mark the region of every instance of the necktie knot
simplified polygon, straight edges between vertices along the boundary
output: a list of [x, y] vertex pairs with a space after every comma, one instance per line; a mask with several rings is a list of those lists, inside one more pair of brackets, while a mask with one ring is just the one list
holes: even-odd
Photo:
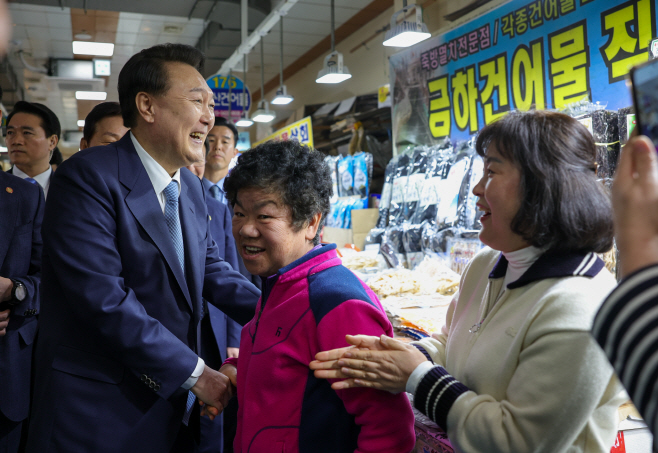
[[172, 202], [177, 204], [178, 200], [179, 193], [178, 192], [178, 184], [176, 181], [172, 180], [167, 186], [164, 190], [164, 193], [166, 200], [167, 203], [172, 203]]
[[32, 184], [37, 184], [37, 181], [34, 179], [30, 177], [28, 177], [24, 179], [26, 180], [24, 181], [30, 182]]
[[210, 187], [210, 191], [213, 198], [217, 200], [222, 201], [222, 195], [220, 194], [220, 190], [218, 186], [217, 185], [213, 185]]

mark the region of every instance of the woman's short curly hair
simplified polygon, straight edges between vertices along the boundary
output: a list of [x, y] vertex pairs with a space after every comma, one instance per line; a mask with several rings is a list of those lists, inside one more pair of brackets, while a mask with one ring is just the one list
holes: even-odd
[[293, 227], [298, 231], [310, 222], [315, 214], [322, 213], [320, 226], [313, 241], [314, 245], [319, 244], [321, 228], [330, 210], [330, 199], [332, 195], [332, 184], [329, 166], [324, 161], [323, 154], [293, 140], [269, 141], [241, 154], [238, 158], [237, 163], [225, 180], [224, 189], [228, 200], [234, 207], [240, 189], [257, 188], [270, 193], [279, 195], [284, 203], [291, 208]]
[[557, 253], [582, 252], [606, 252], [612, 247], [613, 229], [611, 202], [603, 184], [596, 179], [596, 146], [591, 133], [576, 120], [562, 113], [547, 111], [516, 111], [485, 127], [477, 137], [476, 150], [479, 155], [486, 157], [488, 147], [493, 145], [501, 156], [509, 160], [521, 171], [520, 189], [521, 205], [511, 224], [512, 231], [521, 236], [533, 246]]

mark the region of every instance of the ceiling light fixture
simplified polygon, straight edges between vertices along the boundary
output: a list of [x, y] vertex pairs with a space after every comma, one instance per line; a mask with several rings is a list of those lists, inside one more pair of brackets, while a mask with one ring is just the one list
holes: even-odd
[[83, 29], [82, 32], [75, 35], [74, 36], [75, 39], [82, 40], [87, 40], [92, 39], [92, 37], [87, 31]]
[[287, 94], [287, 90], [285, 85], [283, 83], [283, 42], [283, 15], [281, 15], [280, 20], [280, 82], [280, 86], [276, 93], [276, 97], [272, 100], [272, 104], [281, 105], [286, 105], [290, 103], [294, 100], [294, 97]]
[[335, 34], [334, 30], [335, 26], [335, 21], [334, 0], [331, 0], [331, 53], [325, 57], [322, 69], [318, 73], [316, 83], [339, 83], [352, 77], [352, 76], [347, 67], [343, 63], [343, 55], [335, 50]]
[[77, 122], [77, 126], [80, 127], [84, 127], [85, 125], [85, 120], [78, 120]]
[[78, 100], [94, 100], [105, 101], [107, 97], [107, 93], [98, 91], [75, 91], [75, 98]]
[[[384, 46], [399, 47], [409, 47], [414, 45], [431, 37], [427, 27], [422, 20], [422, 8], [419, 4], [414, 4], [407, 6], [406, 0], [404, 0], [402, 9], [394, 13], [391, 19], [390, 28], [386, 33], [385, 37]], [[398, 16], [406, 14], [410, 9], [415, 9], [415, 13], [416, 18], [415, 22], [404, 20], [398, 24], [397, 21]]]
[[269, 110], [269, 106], [267, 102], [264, 98], [264, 60], [263, 39], [262, 35], [260, 40], [261, 60], [261, 92], [260, 90], [261, 99], [258, 104], [258, 108], [253, 114], [251, 119], [255, 122], [269, 123], [275, 119], [276, 115], [275, 113]]
[[112, 43], [84, 42], [86, 41], [73, 41], [72, 46], [73, 54], [83, 55], [106, 56], [112, 56], [114, 49], [114, 44]]

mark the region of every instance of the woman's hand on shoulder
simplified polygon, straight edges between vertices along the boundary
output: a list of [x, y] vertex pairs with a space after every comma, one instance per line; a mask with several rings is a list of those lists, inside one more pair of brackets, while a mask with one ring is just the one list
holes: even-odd
[[317, 378], [332, 379], [345, 379], [332, 383], [332, 389], [339, 390], [356, 387], [374, 388], [396, 393], [404, 391], [409, 377], [418, 365], [428, 359], [414, 346], [400, 342], [384, 335], [380, 337], [360, 336], [348, 336], [346, 338], [351, 347], [344, 348], [321, 352], [316, 355], [316, 360], [310, 363], [310, 367]]

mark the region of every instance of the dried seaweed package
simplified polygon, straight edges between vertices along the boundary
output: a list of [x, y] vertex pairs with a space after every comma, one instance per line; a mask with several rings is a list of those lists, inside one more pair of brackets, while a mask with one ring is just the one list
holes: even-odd
[[353, 185], [354, 178], [353, 157], [349, 155], [342, 158], [340, 158], [337, 164], [338, 188], [339, 197], [344, 197], [353, 195]]
[[405, 220], [403, 206], [405, 198], [405, 194], [410, 167], [412, 162], [410, 156], [407, 154], [401, 154], [398, 158], [397, 166], [393, 180], [391, 201], [389, 209], [389, 225], [399, 225]]
[[597, 149], [597, 177], [604, 178], [612, 177], [616, 168], [620, 147], [619, 142], [618, 113], [613, 111], [603, 110], [600, 105], [592, 104], [588, 106], [584, 106], [582, 110], [589, 110], [587, 113], [581, 114], [574, 117], [592, 133]]
[[371, 229], [365, 239], [364, 244], [368, 250], [368, 245], [375, 244], [381, 244], [384, 236], [385, 230], [384, 228], [374, 227], [376, 228]]
[[422, 248], [422, 225], [405, 222], [402, 227], [402, 241], [406, 259], [409, 269], [414, 269], [422, 260], [424, 256]]
[[412, 269], [421, 262], [424, 256], [422, 240], [425, 224], [430, 223], [435, 224], [439, 194], [442, 190], [442, 186], [447, 175], [453, 152], [450, 142], [446, 141], [441, 145], [428, 149], [428, 160], [426, 172], [420, 188], [420, 198], [416, 210], [410, 218], [410, 222], [404, 226], [403, 241], [408, 262]]
[[435, 224], [426, 223], [422, 231], [422, 248], [424, 254], [430, 256], [435, 255], [444, 258], [446, 257], [447, 249], [447, 242], [449, 238], [457, 237], [459, 233], [459, 228], [454, 227], [439, 229], [437, 225]]
[[415, 147], [412, 157], [403, 206], [405, 220], [410, 220], [414, 217], [419, 205], [421, 192], [429, 161], [429, 155], [428, 148], [423, 146]]
[[379, 216], [376, 224], [377, 228], [385, 228], [388, 223], [389, 211], [391, 200], [394, 176], [397, 168], [398, 156], [392, 158], [386, 167], [385, 174], [385, 180], [380, 200], [379, 211]]
[[470, 166], [462, 184], [458, 209], [458, 225], [467, 229], [482, 229], [479, 220], [482, 214], [476, 206], [477, 198], [473, 193], [473, 189], [478, 183], [482, 177], [484, 172], [484, 162], [481, 156], [476, 153], [474, 147], [474, 143], [471, 143], [472, 146], [471, 151]]
[[620, 145], [623, 146], [628, 140], [636, 124], [635, 111], [634, 106], [618, 109], [618, 124], [620, 141]]
[[334, 203], [338, 198], [338, 184], [337, 167], [337, 163], [340, 158], [339, 156], [326, 156], [324, 160], [329, 167], [332, 181], [332, 196], [329, 202]]
[[468, 142], [461, 142], [456, 147], [456, 155], [442, 186], [437, 209], [437, 216], [436, 220], [439, 230], [456, 225], [459, 218], [459, 205], [463, 182], [467, 175], [470, 165], [472, 153]]
[[403, 225], [394, 225], [386, 228], [382, 242], [382, 246], [387, 243], [388, 245], [395, 255], [399, 263], [404, 267], [408, 267], [404, 250], [403, 242]]

